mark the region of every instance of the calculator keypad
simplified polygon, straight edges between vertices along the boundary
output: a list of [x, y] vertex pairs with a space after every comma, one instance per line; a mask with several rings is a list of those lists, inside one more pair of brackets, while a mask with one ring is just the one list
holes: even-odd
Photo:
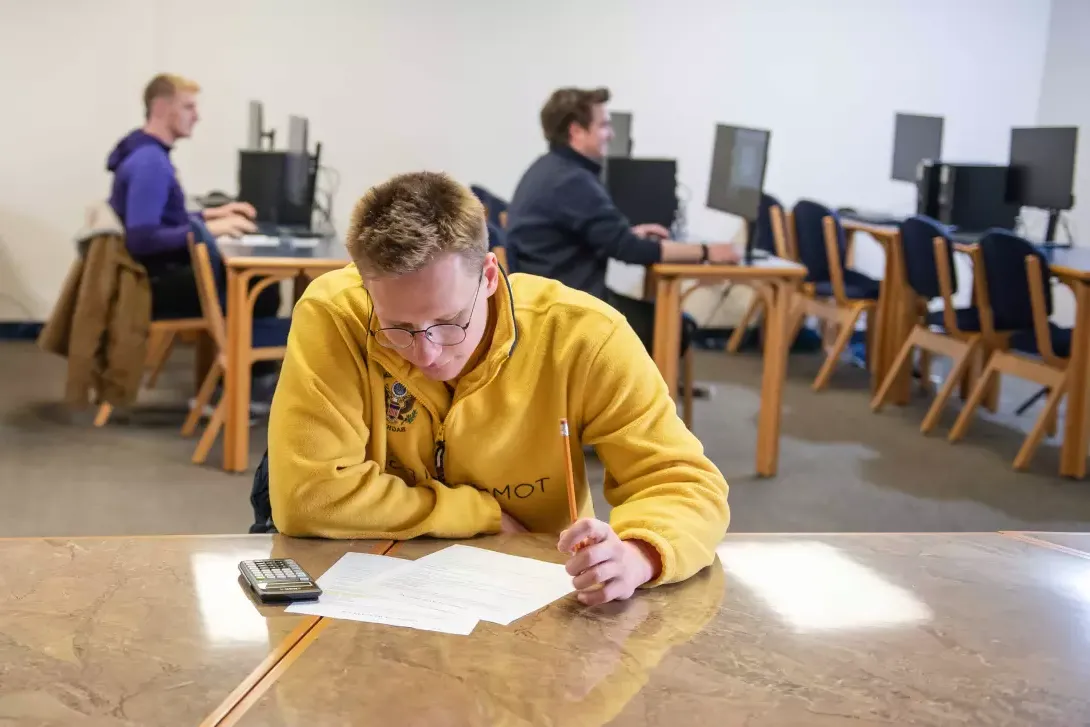
[[286, 581], [297, 581], [310, 582], [309, 576], [292, 559], [274, 559], [249, 562], [245, 565], [247, 571], [254, 581], [261, 583], [272, 583]]

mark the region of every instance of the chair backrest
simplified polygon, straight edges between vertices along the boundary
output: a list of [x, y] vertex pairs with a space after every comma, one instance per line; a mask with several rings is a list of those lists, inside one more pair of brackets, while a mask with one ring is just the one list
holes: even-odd
[[986, 232], [979, 242], [980, 260], [984, 267], [984, 271], [976, 270], [975, 275], [985, 275], [987, 293], [996, 330], [1031, 330], [1034, 325], [1032, 298], [1027, 272], [1026, 258], [1032, 256], [1038, 258], [1044, 295], [1045, 317], [1051, 316], [1053, 310], [1050, 284], [1051, 270], [1043, 254], [1027, 240], [1007, 230], [992, 229]]
[[194, 244], [191, 236], [189, 242], [190, 254], [202, 312], [210, 335], [220, 351], [227, 351], [227, 341], [226, 328], [223, 310], [217, 290], [209, 248], [205, 243]]
[[941, 238], [946, 242], [947, 260], [951, 278], [951, 294], [956, 293], [958, 284], [954, 262], [954, 247], [949, 238], [948, 230], [939, 222], [929, 217], [918, 215], [904, 220], [900, 226], [900, 238], [907, 282], [917, 295], [928, 300], [940, 297], [942, 293], [938, 273], [938, 261], [936, 257], [935, 237]]
[[830, 262], [825, 240], [824, 218], [828, 217], [833, 220], [837, 238], [836, 248], [839, 253], [839, 259], [835, 264], [842, 265], [846, 255], [846, 239], [838, 217], [835, 212], [816, 202], [808, 200], [800, 200], [795, 206], [793, 212], [795, 227], [797, 251], [800, 261], [808, 270], [807, 280], [811, 282], [831, 282]]
[[471, 191], [482, 203], [485, 207], [490, 222], [502, 228], [501, 215], [505, 216], [509, 203], [494, 194], [482, 186], [474, 184], [470, 186]]
[[756, 235], [754, 243], [754, 248], [779, 256], [781, 252], [777, 250], [776, 239], [772, 224], [772, 208], [777, 207], [783, 208], [776, 198], [768, 194], [762, 194], [756, 222]]

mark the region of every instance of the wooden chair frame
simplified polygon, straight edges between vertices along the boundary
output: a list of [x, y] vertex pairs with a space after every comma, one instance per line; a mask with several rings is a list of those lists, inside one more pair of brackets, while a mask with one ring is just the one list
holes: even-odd
[[791, 336], [789, 340], [793, 341], [807, 316], [814, 316], [825, 324], [829, 333], [835, 333], [828, 345], [826, 358], [812, 385], [813, 391], [820, 391], [826, 388], [837, 365], [854, 332], [856, 323], [862, 315], [867, 314], [866, 344], [868, 366], [870, 366], [878, 343], [877, 338], [879, 331], [873, 319], [877, 304], [877, 300], [851, 300], [846, 295], [842, 262], [840, 256], [836, 223], [832, 216], [826, 216], [823, 220], [823, 231], [833, 296], [829, 298], [817, 297], [812, 286], [803, 289], [792, 314]]
[[[181, 432], [183, 436], [191, 436], [194, 432], [205, 407], [209, 405], [216, 388], [227, 372], [227, 333], [225, 316], [219, 300], [208, 250], [204, 243], [194, 244], [191, 236], [189, 243], [190, 253], [207, 330], [215, 346], [216, 354], [213, 363], [200, 387], [193, 405], [183, 425]], [[194, 451], [191, 461], [195, 464], [203, 464], [224, 425], [226, 412], [225, 398], [221, 398], [217, 404]], [[256, 361], [282, 360], [286, 353], [286, 346], [252, 348], [244, 364], [248, 368]], [[279, 283], [279, 279], [269, 278], [257, 282], [248, 293], [251, 301], [263, 290], [270, 285]]]
[[[1029, 465], [1046, 432], [1054, 434], [1056, 430], [1058, 406], [1068, 389], [1070, 373], [1067, 360], [1056, 355], [1052, 346], [1040, 260], [1034, 255], [1027, 255], [1025, 259], [1026, 272], [1028, 280], [1035, 338], [1040, 355], [1039, 359], [1009, 350], [1009, 346], [992, 350], [984, 370], [957, 419], [949, 435], [949, 442], [954, 443], [961, 439], [969, 428], [976, 410], [993, 389], [992, 380], [1005, 373], [1032, 381], [1050, 390], [1043, 409], [1012, 463], [1015, 470], [1023, 470]], [[986, 297], [986, 285], [983, 285], [985, 298], [979, 301], [982, 331], [985, 338], [996, 337], [990, 303]], [[986, 280], [979, 247], [974, 246], [976, 278]]]
[[[153, 320], [149, 326], [145, 367], [148, 371], [143, 383], [144, 388], [154, 388], [161, 371], [172, 351], [177, 338], [192, 334], [202, 335], [207, 329], [204, 318]], [[103, 427], [108, 423], [113, 411], [113, 405], [103, 402], [98, 408], [94, 421], [94, 427]]]
[[943, 332], [932, 331], [927, 323], [926, 300], [920, 299], [922, 320], [916, 324], [894, 360], [893, 364], [871, 402], [872, 411], [877, 412], [886, 404], [901, 373], [905, 368], [912, 365], [912, 352], [919, 348], [925, 377], [929, 377], [931, 354], [946, 356], [952, 359], [952, 366], [949, 375], [933, 401], [920, 427], [922, 433], [927, 434], [935, 427], [947, 402], [957, 386], [961, 383], [966, 372], [978, 359], [978, 353], [983, 337], [981, 333], [961, 331], [958, 326], [953, 300], [952, 272], [950, 268], [948, 243], [942, 236], [936, 236], [933, 240], [934, 252], [941, 297], [943, 301]]

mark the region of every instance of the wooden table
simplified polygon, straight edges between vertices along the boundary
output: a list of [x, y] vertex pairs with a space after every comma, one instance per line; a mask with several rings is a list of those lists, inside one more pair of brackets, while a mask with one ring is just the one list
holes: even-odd
[[[227, 330], [228, 334], [227, 369], [224, 381], [224, 394], [226, 402], [224, 433], [224, 468], [229, 471], [244, 472], [249, 468], [249, 421], [251, 372], [248, 364], [252, 333], [253, 305], [260, 291], [283, 280], [295, 279], [297, 295], [310, 279], [325, 272], [342, 268], [350, 262], [343, 244], [334, 238], [322, 239], [316, 246], [295, 246], [287, 239], [275, 246], [256, 246], [237, 244], [220, 244], [219, 249], [224, 260], [227, 274]], [[251, 280], [259, 277], [264, 279], [251, 286]]]
[[319, 621], [313, 617], [286, 614], [283, 609], [257, 606], [237, 580], [237, 562], [250, 558], [293, 557], [314, 575], [323, 572], [347, 550], [384, 552], [392, 543], [306, 541], [259, 535], [237, 536], [0, 539], [0, 724], [7, 726], [62, 727], [111, 727], [196, 725], [226, 700], [231, 706], [255, 684]]
[[1090, 442], [1090, 248], [1045, 248], [1044, 252], [1053, 273], [1072, 288], [1076, 301], [1075, 325], [1072, 337], [1071, 357], [1068, 365], [1074, 374], [1070, 377], [1065, 417], [1060, 469], [1062, 475], [1082, 479], [1087, 473], [1088, 440]]
[[[865, 222], [842, 215], [841, 225], [845, 232], [849, 249], [852, 248], [854, 233], [859, 232], [869, 234], [881, 245], [885, 253], [885, 271], [881, 283], [875, 316], [877, 329], [875, 352], [868, 351], [868, 357], [874, 356], [871, 368], [873, 386], [875, 391], [885, 378], [913, 327], [915, 311], [907, 282], [901, 245], [899, 227], [892, 225], [882, 225]], [[891, 400], [898, 404], [907, 404], [910, 396], [911, 378], [911, 369], [906, 369], [897, 380], [892, 391]]]
[[[832, 725], [1078, 725], [1090, 723], [1090, 654], [1082, 640], [1090, 607], [1090, 560], [1010, 534], [737, 535], [728, 535], [718, 552], [721, 561], [684, 584], [644, 592], [628, 603], [589, 611], [566, 598], [505, 628], [482, 623], [470, 637], [459, 637], [345, 621], [322, 620], [227, 716], [222, 725], [258, 726], [423, 725], [670, 725], [826, 727]], [[560, 560], [551, 536], [509, 536], [472, 541], [472, 545], [548, 560]], [[413, 559], [447, 544], [424, 541], [398, 544], [390, 554]]]
[[797, 263], [774, 257], [755, 260], [750, 264], [725, 265], [681, 264], [658, 264], [651, 266], [650, 271], [656, 294], [656, 307], [653, 346], [653, 357], [668, 386], [671, 396], [677, 395], [681, 333], [681, 283], [687, 280], [703, 282], [733, 281], [766, 283], [770, 289], [767, 311], [766, 334], [756, 454], [756, 473], [761, 476], [774, 476], [777, 472], [783, 385], [786, 373], [787, 357], [791, 342], [787, 340], [790, 308], [796, 290], [806, 275], [806, 269]]
[[[1074, 725], [1090, 723], [1090, 654], [1082, 640], [1090, 607], [1090, 533], [1010, 533], [998, 534], [729, 534], [718, 549], [720, 561], [683, 584], [646, 591], [627, 603], [589, 610], [565, 598], [506, 627], [482, 623], [471, 636], [462, 637], [295, 615], [253, 603], [237, 578], [237, 561], [257, 557], [293, 557], [316, 577], [346, 552], [375, 552], [413, 559], [450, 544], [445, 541], [380, 542], [296, 540], [275, 535], [0, 539], [0, 723], [14, 727], [169, 725], [492, 725], [496, 724], [790, 726], [915, 724]], [[560, 562], [553, 535], [523, 535], [476, 539], [468, 545]]]

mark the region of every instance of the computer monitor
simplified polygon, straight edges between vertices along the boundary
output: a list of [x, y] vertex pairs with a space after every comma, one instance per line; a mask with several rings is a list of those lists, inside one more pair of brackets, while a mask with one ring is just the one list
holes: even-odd
[[607, 153], [608, 158], [626, 158], [631, 156], [633, 143], [631, 135], [632, 127], [632, 113], [619, 111], [610, 113], [613, 135]]
[[308, 120], [304, 117], [290, 114], [288, 124], [288, 151], [295, 153], [306, 154], [308, 150]]
[[891, 178], [897, 181], [917, 183], [917, 169], [923, 160], [941, 160], [944, 119], [939, 117], [897, 113], [895, 117], [894, 147], [893, 152]]
[[[254, 206], [257, 222], [302, 229], [311, 227], [321, 147], [318, 143], [314, 156], [274, 151], [240, 150], [238, 174], [239, 191], [238, 199]], [[291, 179], [300, 175], [300, 162], [306, 171], [306, 181], [301, 193], [298, 187], [298, 181]]]
[[746, 260], [751, 260], [767, 162], [770, 131], [719, 124], [716, 128], [712, 157], [712, 163], [706, 204], [708, 208], [742, 217], [747, 223]]
[[677, 210], [677, 161], [672, 159], [647, 159], [611, 158], [606, 169], [606, 185], [615, 206], [634, 224], [656, 223], [668, 229], [673, 225]]
[[266, 134], [264, 129], [263, 114], [263, 104], [259, 101], [249, 101], [249, 111], [247, 141], [247, 148], [251, 150], [259, 150], [263, 148], [264, 139], [268, 138], [272, 141], [272, 134]]
[[1011, 170], [1008, 200], [1021, 206], [1038, 208], [1048, 210], [1050, 215], [1046, 241], [1054, 240], [1059, 211], [1071, 209], [1074, 205], [1073, 189], [1078, 135], [1078, 127], [1034, 127], [1012, 129], [1010, 147], [1010, 164]]
[[298, 206], [307, 204], [306, 199], [309, 185], [310, 159], [308, 152], [308, 121], [304, 116], [290, 115], [288, 125], [288, 132], [287, 157], [285, 161], [285, 190], [287, 200], [292, 204]]

